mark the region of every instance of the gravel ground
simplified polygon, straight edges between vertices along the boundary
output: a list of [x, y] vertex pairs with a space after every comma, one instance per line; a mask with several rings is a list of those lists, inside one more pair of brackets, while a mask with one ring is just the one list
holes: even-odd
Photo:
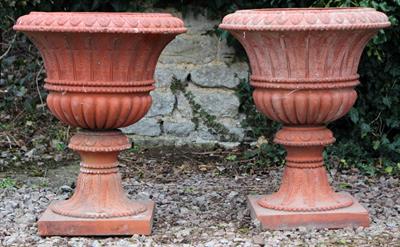
[[[331, 171], [334, 188], [350, 192], [369, 210], [372, 221], [370, 228], [330, 230], [318, 230], [298, 229], [290, 231], [262, 231], [257, 223], [251, 220], [246, 204], [245, 195], [250, 194], [270, 193], [278, 189], [282, 168], [273, 168], [263, 172], [248, 173], [224, 172], [232, 168], [227, 163], [212, 161], [204, 164], [194, 161], [192, 165], [185, 163], [178, 167], [148, 158], [138, 159], [133, 162], [145, 163], [139, 170], [128, 170], [135, 165], [125, 166], [122, 170], [124, 187], [131, 199], [153, 199], [156, 203], [156, 212], [152, 236], [114, 237], [105, 238], [55, 237], [42, 238], [37, 235], [36, 220], [52, 200], [68, 198], [72, 193], [78, 165], [64, 166], [48, 172], [45, 177], [31, 177], [24, 175], [14, 176], [20, 186], [0, 190], [0, 246], [7, 246], [258, 246], [262, 245], [271, 246], [334, 246], [338, 245], [351, 246], [400, 246], [400, 200], [399, 193], [400, 183], [399, 179], [386, 177], [368, 178], [355, 171], [343, 173]], [[191, 166], [199, 168], [191, 170]]]

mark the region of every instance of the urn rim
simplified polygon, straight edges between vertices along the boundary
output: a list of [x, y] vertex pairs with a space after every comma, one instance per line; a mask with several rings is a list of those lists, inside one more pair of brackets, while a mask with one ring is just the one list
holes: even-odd
[[344, 30], [377, 29], [388, 27], [390, 23], [387, 16], [383, 13], [372, 8], [358, 7], [346, 7], [344, 8], [271, 8], [255, 9], [239, 10], [224, 17], [223, 21], [219, 26], [221, 29], [243, 31], [301, 31], [324, 30]]
[[187, 31], [182, 20], [168, 13], [161, 13], [121, 12], [114, 12], [110, 13], [106, 12], [38, 12], [34, 11], [26, 15], [19, 17], [13, 29], [17, 31], [34, 32], [78, 32], [101, 33], [142, 33], [179, 34]]
[[235, 12], [243, 12], [241, 13], [250, 12], [280, 12], [284, 11], [286, 12], [291, 11], [289, 12], [296, 11], [308, 12], [331, 11], [339, 12], [342, 11], [354, 11], [367, 10], [371, 10], [375, 11], [375, 9], [368, 7], [309, 7], [305, 8], [299, 7], [295, 7], [297, 8], [270, 8], [250, 9], [239, 10]]

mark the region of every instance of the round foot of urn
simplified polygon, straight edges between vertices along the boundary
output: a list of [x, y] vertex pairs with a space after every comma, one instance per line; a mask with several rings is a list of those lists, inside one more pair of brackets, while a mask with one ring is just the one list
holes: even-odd
[[[146, 211], [146, 206], [138, 202], [132, 201], [127, 200], [123, 194], [119, 196], [112, 199], [118, 199], [116, 200], [104, 200], [104, 202], [98, 202], [92, 199], [94, 198], [97, 199], [97, 195], [89, 196], [88, 195], [87, 200], [74, 200], [76, 197], [70, 199], [70, 200], [55, 202], [51, 205], [50, 209], [55, 213], [61, 215], [72, 217], [87, 218], [99, 219], [100, 218], [109, 218], [118, 217], [133, 216], [137, 215]], [[100, 189], [103, 187], [97, 187]]]
[[[314, 199], [314, 202], [308, 202], [313, 205], [309, 206], [310, 205], [304, 205], [303, 201], [307, 200], [310, 198], [301, 195], [296, 198], [292, 198], [285, 192], [278, 192], [273, 194], [262, 197], [258, 202], [259, 205], [265, 208], [284, 211], [301, 211], [308, 212], [325, 211], [348, 207], [352, 205], [353, 201], [352, 197], [346, 194], [337, 193], [333, 192], [328, 197], [326, 194], [324, 198], [318, 198]], [[310, 196], [316, 196], [311, 194]]]

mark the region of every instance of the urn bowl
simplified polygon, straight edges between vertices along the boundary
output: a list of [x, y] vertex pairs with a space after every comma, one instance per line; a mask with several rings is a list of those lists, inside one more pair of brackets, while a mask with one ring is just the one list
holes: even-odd
[[131, 125], [143, 117], [149, 109], [152, 101], [149, 93], [154, 89], [154, 81], [153, 77], [158, 57], [166, 45], [178, 34], [186, 31], [181, 20], [169, 14], [159, 13], [86, 13], [78, 12], [74, 13], [62, 12], [47, 13], [43, 12], [33, 12], [18, 19], [14, 29], [25, 33], [39, 50], [43, 58], [47, 75], [45, 87], [50, 92], [47, 101], [50, 110], [57, 118], [68, 125], [89, 129], [112, 129]]

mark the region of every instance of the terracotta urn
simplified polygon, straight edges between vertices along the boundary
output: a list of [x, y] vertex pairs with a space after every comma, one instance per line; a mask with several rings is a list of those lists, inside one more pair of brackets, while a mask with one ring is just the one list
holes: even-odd
[[38, 221], [39, 235], [116, 235], [151, 234], [154, 205], [152, 201], [129, 201], [123, 190], [119, 173], [117, 157], [120, 151], [125, 150], [131, 147], [128, 137], [121, 133], [118, 129], [135, 123], [145, 115], [151, 106], [152, 99], [149, 94], [154, 88], [153, 76], [158, 57], [166, 45], [177, 35], [186, 31], [181, 20], [168, 14], [150, 13], [74, 13], [62, 12], [58, 13], [33, 12], [19, 18], [13, 29], [24, 32], [39, 50], [43, 58], [46, 71], [45, 87], [49, 92], [47, 104], [51, 112], [61, 121], [71, 126], [81, 128], [79, 132], [70, 139], [69, 147], [81, 155], [80, 171], [74, 195], [68, 200], [53, 202]]
[[225, 16], [220, 28], [228, 30], [243, 46], [249, 58], [252, 71], [251, 84], [254, 88], [253, 98], [257, 109], [271, 119], [282, 123], [283, 127], [276, 135], [274, 141], [284, 146], [287, 152], [285, 168], [281, 185], [277, 192], [269, 195], [249, 196], [248, 200], [252, 215], [261, 221], [263, 227], [267, 229], [288, 229], [301, 226], [316, 228], [340, 228], [350, 226], [369, 226], [368, 212], [349, 193], [337, 193], [330, 187], [324, 166], [322, 153], [325, 146], [333, 143], [335, 139], [326, 125], [346, 114], [353, 105], [357, 97], [355, 86], [359, 84], [359, 76], [357, 72], [360, 57], [365, 46], [378, 30], [390, 26], [387, 16], [370, 8], [300, 8], [298, 9], [267, 9], [241, 10]]

